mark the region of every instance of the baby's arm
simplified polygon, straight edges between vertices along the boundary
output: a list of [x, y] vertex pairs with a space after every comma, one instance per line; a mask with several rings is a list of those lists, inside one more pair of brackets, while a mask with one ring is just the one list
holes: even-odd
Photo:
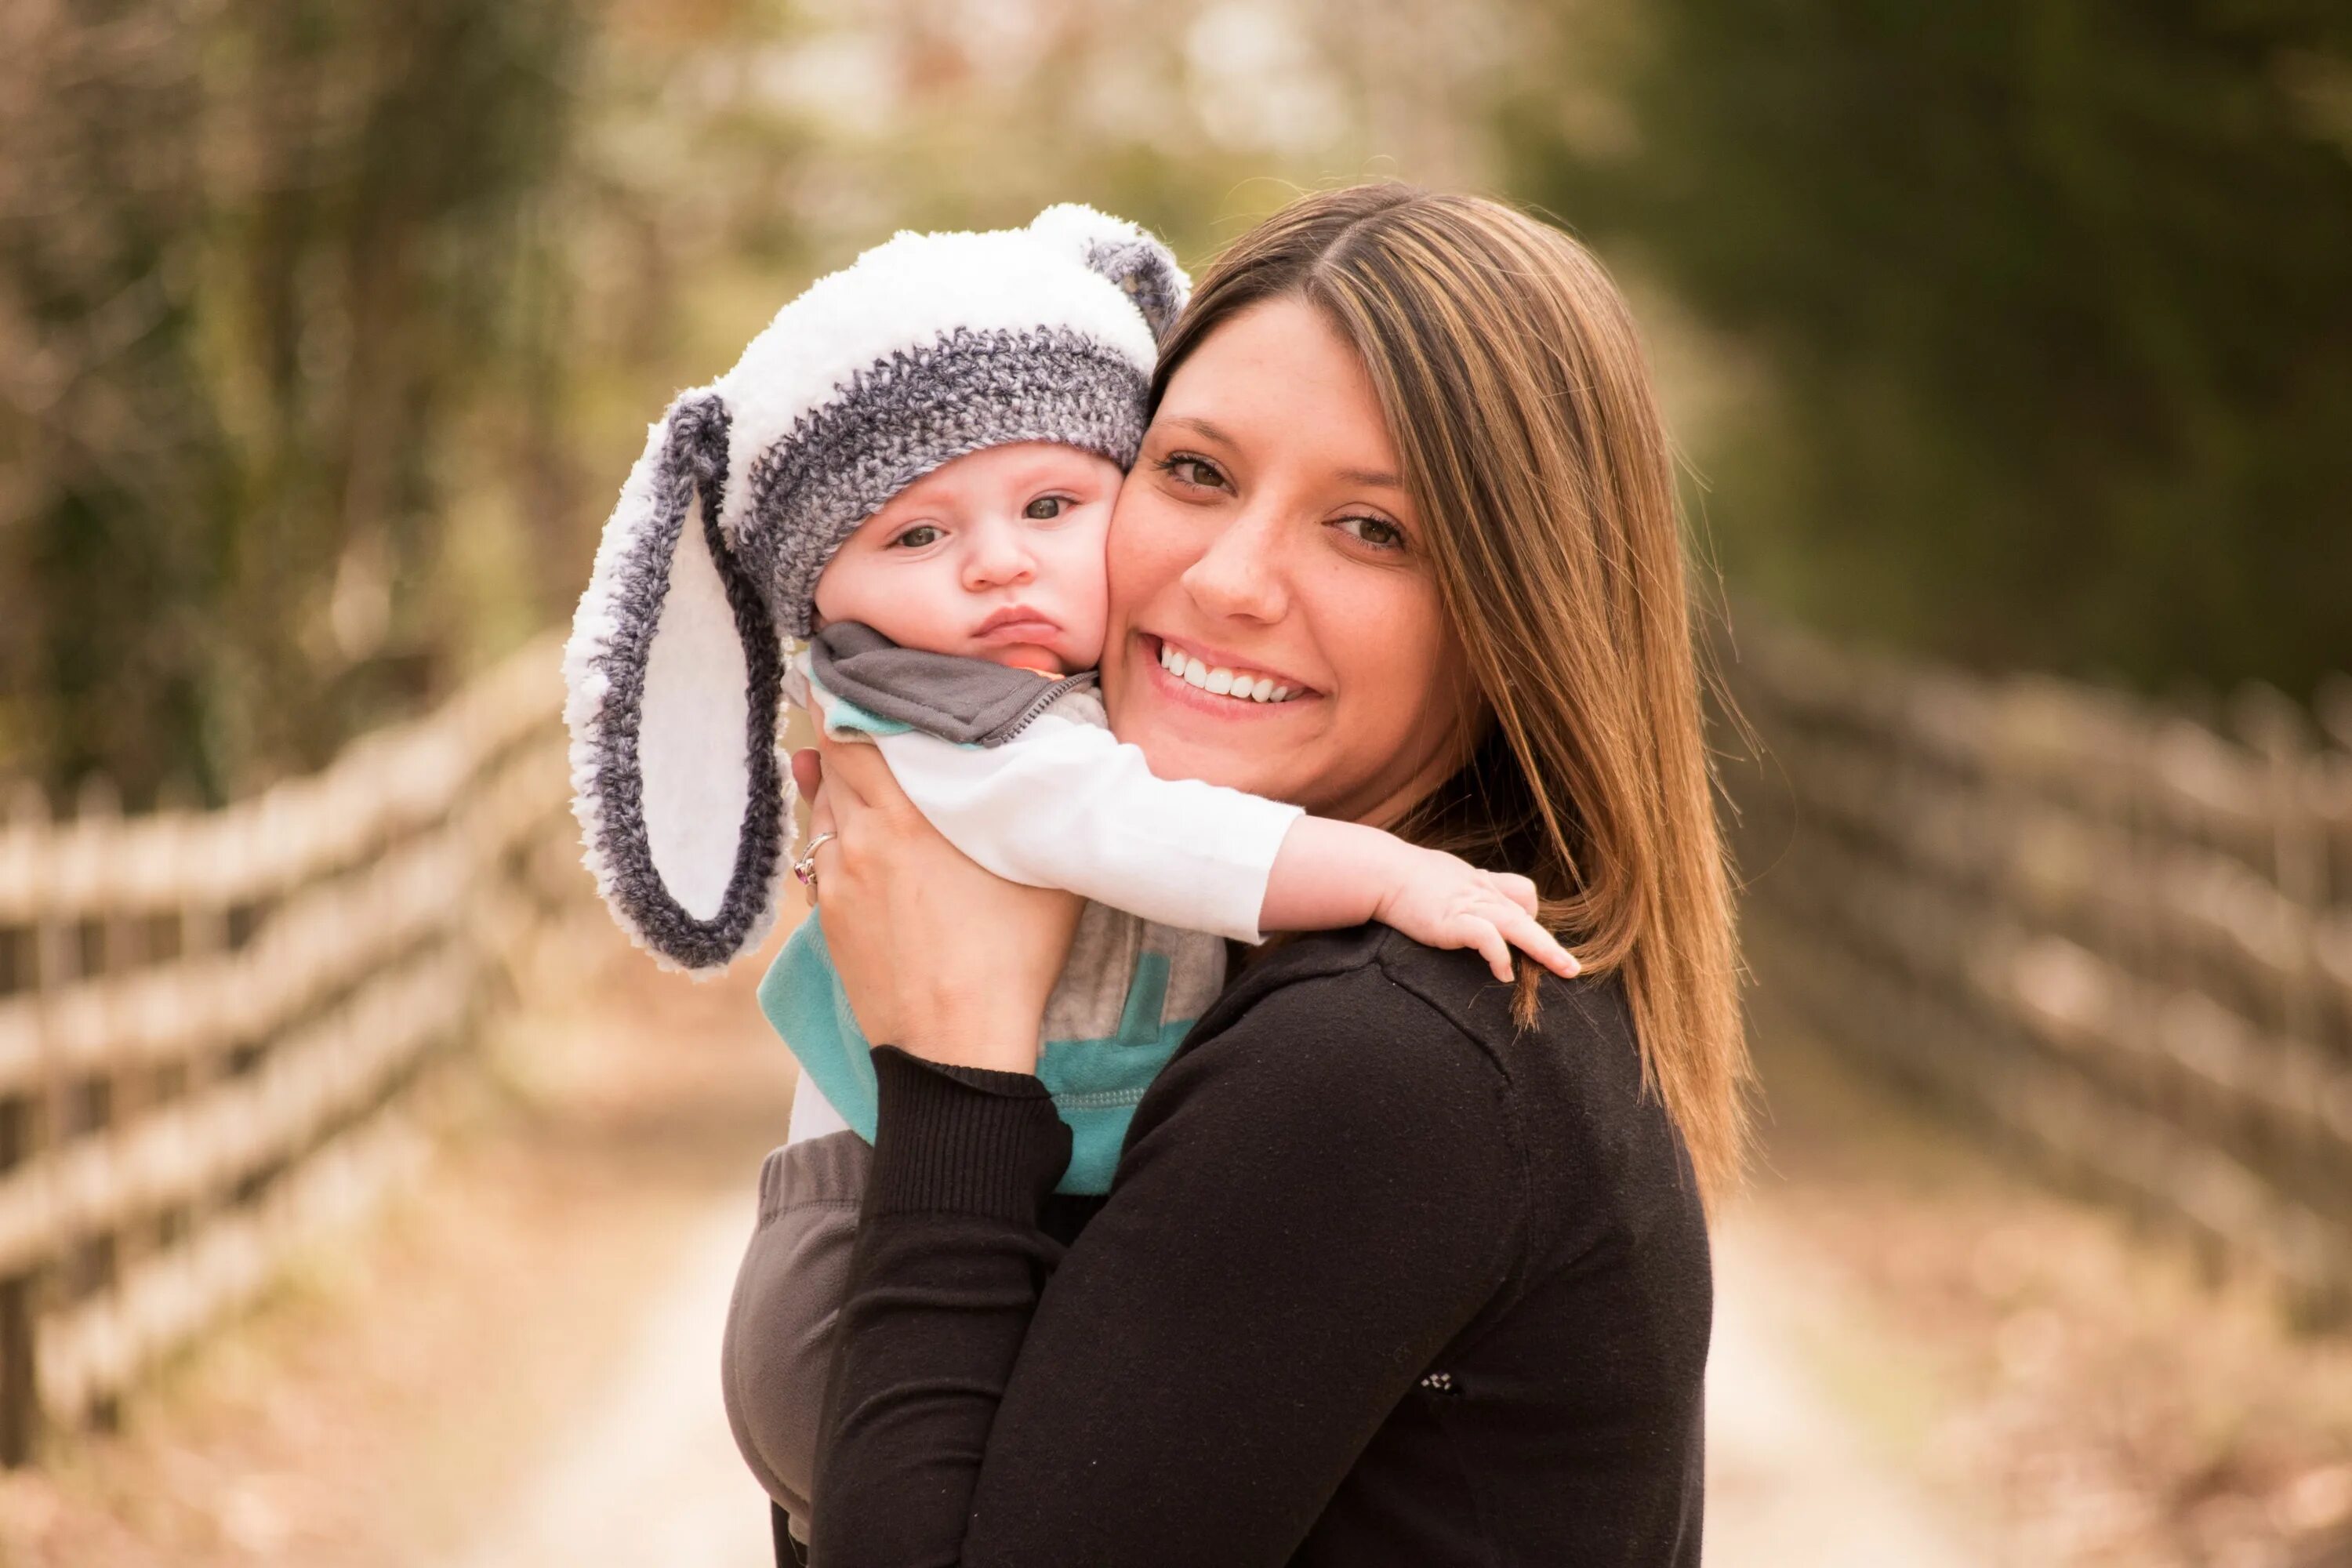
[[1060, 888], [1154, 922], [1255, 943], [1269, 872], [1291, 826], [1302, 815], [1297, 807], [1192, 780], [1160, 780], [1151, 773], [1139, 748], [1119, 742], [1108, 731], [1049, 714], [1036, 719], [1018, 739], [990, 748], [960, 746], [918, 731], [874, 737], [899, 784], [926, 818], [962, 852], [996, 875], [1032, 886]]
[[1307, 816], [1299, 808], [1198, 781], [1162, 780], [1151, 773], [1140, 751], [1102, 729], [1047, 714], [1018, 739], [992, 748], [962, 747], [918, 731], [875, 737], [902, 788], [949, 841], [993, 873], [1029, 885], [1062, 888], [1151, 921], [1256, 942], [1266, 930], [1334, 929], [1378, 919], [1433, 947], [1476, 947], [1505, 979], [1511, 973], [1506, 943], [1518, 945], [1558, 973], [1574, 974], [1576, 963], [1533, 919], [1536, 894], [1525, 878], [1479, 871], [1448, 854], [1415, 847], [1375, 828]]
[[1271, 869], [1259, 923], [1270, 930], [1332, 929], [1378, 920], [1432, 947], [1477, 949], [1501, 981], [1512, 979], [1509, 946], [1517, 946], [1565, 978], [1580, 973], [1578, 962], [1535, 918], [1538, 900], [1533, 882], [1521, 875], [1483, 871], [1447, 853], [1416, 847], [1378, 828], [1304, 816], [1291, 826]]

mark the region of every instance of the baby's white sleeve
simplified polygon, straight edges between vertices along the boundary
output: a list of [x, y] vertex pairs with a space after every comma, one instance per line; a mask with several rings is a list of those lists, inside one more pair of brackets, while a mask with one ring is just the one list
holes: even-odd
[[1049, 714], [1035, 719], [1016, 739], [992, 748], [965, 747], [918, 731], [875, 737], [902, 789], [942, 835], [973, 860], [999, 876], [1027, 885], [1060, 888], [1150, 921], [1255, 943], [1273, 861], [1301, 808], [1198, 781], [1165, 781], [1151, 773], [1139, 747], [1120, 742], [1107, 730]]

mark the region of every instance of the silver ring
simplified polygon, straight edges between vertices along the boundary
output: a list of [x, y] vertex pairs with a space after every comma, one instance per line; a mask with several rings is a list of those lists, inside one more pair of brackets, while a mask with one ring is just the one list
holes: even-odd
[[828, 830], [818, 834], [812, 838], [802, 857], [793, 863], [792, 868], [797, 879], [814, 891], [816, 886], [816, 873], [814, 862], [816, 850], [838, 837], [835, 832]]

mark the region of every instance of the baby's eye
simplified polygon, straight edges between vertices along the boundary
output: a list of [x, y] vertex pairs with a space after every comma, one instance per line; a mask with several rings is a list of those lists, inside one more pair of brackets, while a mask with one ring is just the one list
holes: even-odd
[[941, 530], [935, 525], [919, 524], [908, 529], [893, 541], [893, 548], [920, 549], [935, 542], [943, 536]]
[[1406, 537], [1402, 528], [1385, 520], [1369, 516], [1356, 516], [1340, 520], [1338, 526], [1369, 545], [1381, 550], [1400, 550], [1405, 546]]
[[1074, 504], [1071, 499], [1064, 496], [1054, 495], [1041, 497], [1029, 503], [1024, 514], [1026, 519], [1039, 521], [1052, 521], [1062, 515]]

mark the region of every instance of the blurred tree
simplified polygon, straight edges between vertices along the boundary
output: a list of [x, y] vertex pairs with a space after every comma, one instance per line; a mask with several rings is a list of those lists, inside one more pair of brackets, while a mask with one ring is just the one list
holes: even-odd
[[110, 773], [135, 810], [163, 787], [216, 801], [320, 763], [354, 731], [425, 700], [472, 662], [568, 614], [587, 572], [596, 523], [667, 396], [722, 370], [793, 289], [897, 227], [1016, 224], [1054, 200], [1087, 200], [1159, 227], [1193, 261], [1303, 183], [1382, 174], [1475, 182], [1486, 168], [1478, 86], [1512, 47], [1511, 0], [5, 0], [0, 18], [0, 781], [25, 773], [64, 795], [84, 773]]
[[1770, 389], [1706, 458], [1715, 534], [1731, 574], [1814, 621], [1992, 665], [2042, 665], [2152, 682], [2263, 676], [2305, 691], [2322, 670], [2352, 663], [2352, 12], [2331, 0], [2202, 0], [2155, 8], [2112, 0], [2008, 0], [1947, 7], [1871, 0], [1662, 0], [1612, 10], [1596, 1], [1551, 10], [1558, 44], [1503, 116], [1517, 188], [1658, 277], [1706, 321], [1761, 352]]
[[58, 788], [101, 757], [151, 781], [197, 748], [205, 674], [194, 654], [187, 610], [207, 595], [215, 527], [231, 488], [222, 433], [205, 401], [188, 393], [201, 379], [190, 236], [203, 220], [202, 170], [191, 136], [202, 92], [189, 57], [170, 47], [193, 23], [168, 6], [142, 17], [81, 18], [61, 5], [36, 0], [0, 13], [0, 544], [5, 550], [0, 659], [0, 744], [55, 757]]
[[425, 586], [442, 538], [435, 480], [457, 410], [539, 381], [562, 291], [530, 259], [546, 242], [538, 203], [563, 157], [572, 117], [566, 84], [582, 28], [580, 0], [416, 0], [394, 9], [317, 0], [170, 0], [137, 6], [70, 0], [18, 0], [0, 23], [0, 755], [60, 790], [89, 770], [112, 773], [134, 805], [168, 784], [217, 800], [278, 772], [317, 765], [351, 733], [433, 683], [447, 633]]

